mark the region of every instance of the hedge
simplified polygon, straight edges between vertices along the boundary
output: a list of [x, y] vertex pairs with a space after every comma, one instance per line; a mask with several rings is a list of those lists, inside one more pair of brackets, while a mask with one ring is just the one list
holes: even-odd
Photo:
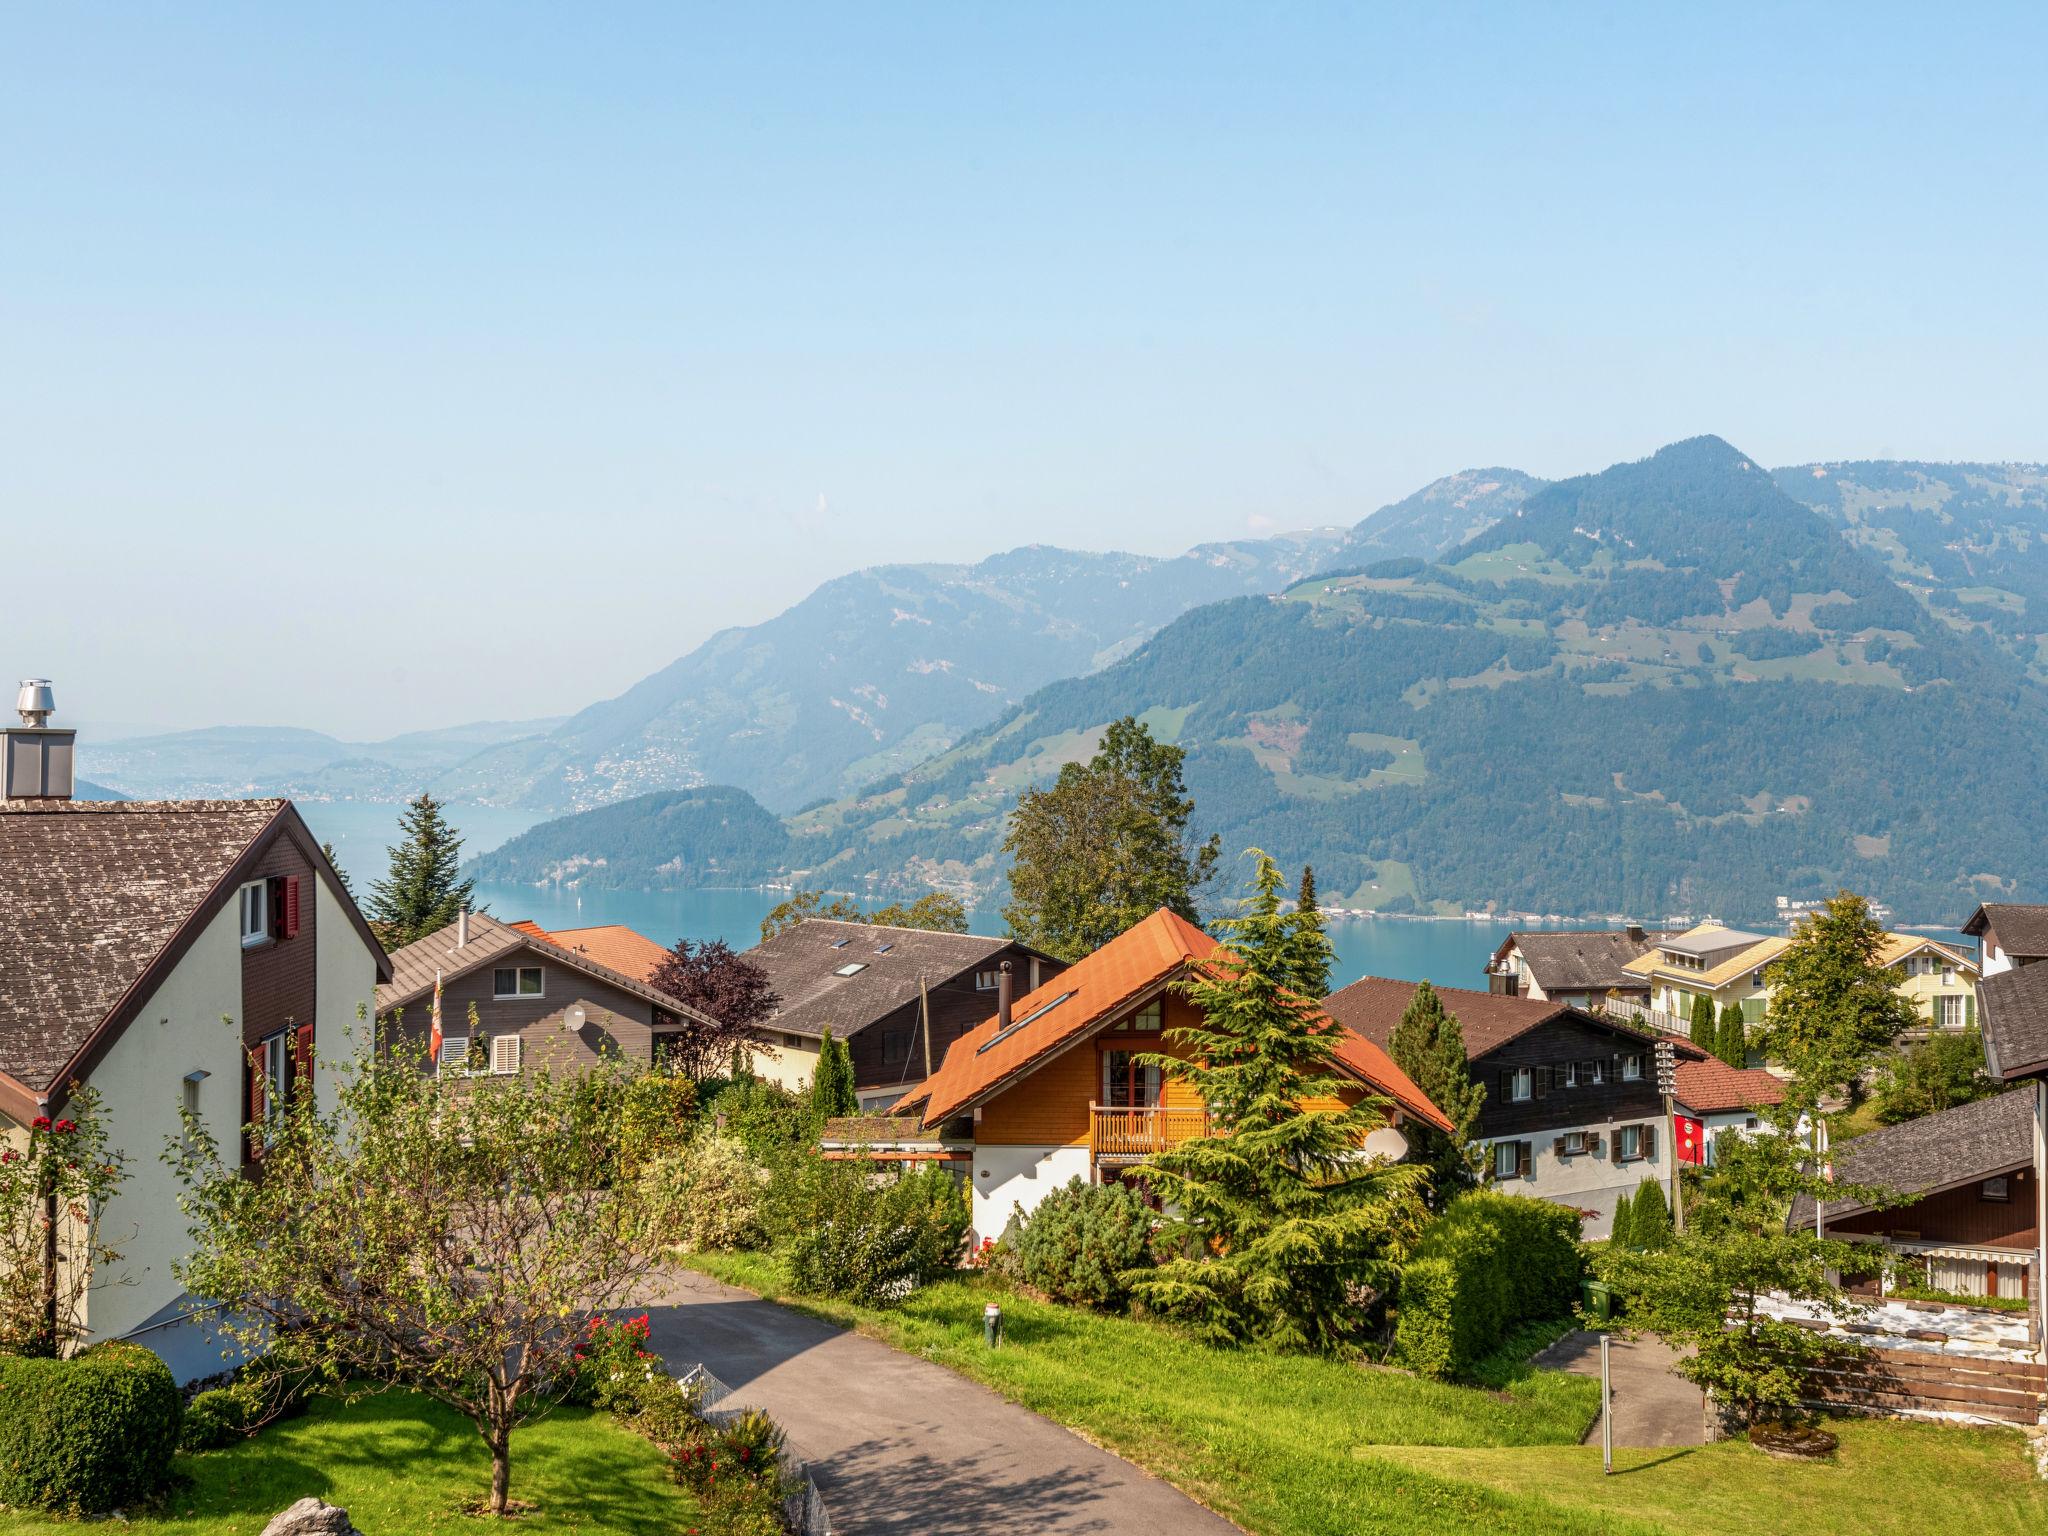
[[1401, 1277], [1395, 1347], [1400, 1362], [1437, 1380], [1465, 1376], [1522, 1322], [1568, 1315], [1575, 1302], [1582, 1273], [1577, 1210], [1523, 1196], [1478, 1191], [1459, 1198], [1426, 1229]]
[[109, 1341], [68, 1360], [0, 1356], [0, 1504], [80, 1513], [128, 1507], [159, 1492], [167, 1482], [172, 1454], [178, 1445], [183, 1410], [180, 1393], [168, 1367], [154, 1352], [137, 1345]]

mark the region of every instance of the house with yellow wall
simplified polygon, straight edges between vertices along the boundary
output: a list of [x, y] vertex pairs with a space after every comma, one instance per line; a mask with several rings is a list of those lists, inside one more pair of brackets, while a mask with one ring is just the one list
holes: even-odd
[[1888, 933], [1882, 960], [1900, 971], [1899, 989], [1909, 997], [1929, 1030], [1958, 1031], [1975, 1026], [1975, 991], [1982, 974], [1977, 960], [1959, 947], [1919, 935]]

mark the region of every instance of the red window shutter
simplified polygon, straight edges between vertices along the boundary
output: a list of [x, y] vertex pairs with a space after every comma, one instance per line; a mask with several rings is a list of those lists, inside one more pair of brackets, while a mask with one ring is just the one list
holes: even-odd
[[292, 1045], [292, 1086], [294, 1096], [311, 1090], [314, 1079], [314, 1025], [306, 1024], [298, 1027], [294, 1033]]
[[280, 931], [282, 937], [286, 939], [296, 938], [300, 932], [301, 914], [301, 879], [297, 876], [286, 876], [283, 882], [283, 910]]

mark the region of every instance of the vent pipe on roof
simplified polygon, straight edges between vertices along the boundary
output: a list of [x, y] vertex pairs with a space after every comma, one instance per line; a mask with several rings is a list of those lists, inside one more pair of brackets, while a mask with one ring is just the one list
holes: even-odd
[[458, 949], [467, 946], [469, 910], [466, 903], [459, 909], [457, 945]]
[[1011, 962], [1004, 960], [1000, 965], [998, 976], [998, 1011], [997, 1016], [999, 1032], [1010, 1027], [1012, 1017], [1013, 991], [1012, 969]]
[[33, 678], [21, 682], [16, 705], [22, 724], [0, 731], [0, 798], [70, 800], [74, 790], [75, 730], [50, 727], [47, 722], [54, 709], [54, 695], [49, 679]]

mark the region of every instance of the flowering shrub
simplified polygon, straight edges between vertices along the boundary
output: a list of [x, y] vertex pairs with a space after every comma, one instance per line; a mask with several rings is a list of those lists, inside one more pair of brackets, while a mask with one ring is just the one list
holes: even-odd
[[[121, 1256], [102, 1230], [102, 1218], [122, 1182], [121, 1154], [109, 1149], [95, 1089], [74, 1085], [69, 1101], [74, 1118], [33, 1117], [24, 1145], [0, 1150], [0, 1350], [50, 1357], [84, 1332], [84, 1301], [98, 1271], [113, 1266]], [[53, 1338], [46, 1310], [45, 1238], [51, 1201], [57, 1212], [56, 1330]]]
[[668, 1382], [664, 1362], [645, 1347], [649, 1334], [649, 1317], [645, 1314], [633, 1319], [613, 1319], [600, 1315], [591, 1318], [574, 1354], [574, 1379], [568, 1395], [572, 1402], [630, 1414], [638, 1412], [642, 1399], [650, 1395], [650, 1382]]

